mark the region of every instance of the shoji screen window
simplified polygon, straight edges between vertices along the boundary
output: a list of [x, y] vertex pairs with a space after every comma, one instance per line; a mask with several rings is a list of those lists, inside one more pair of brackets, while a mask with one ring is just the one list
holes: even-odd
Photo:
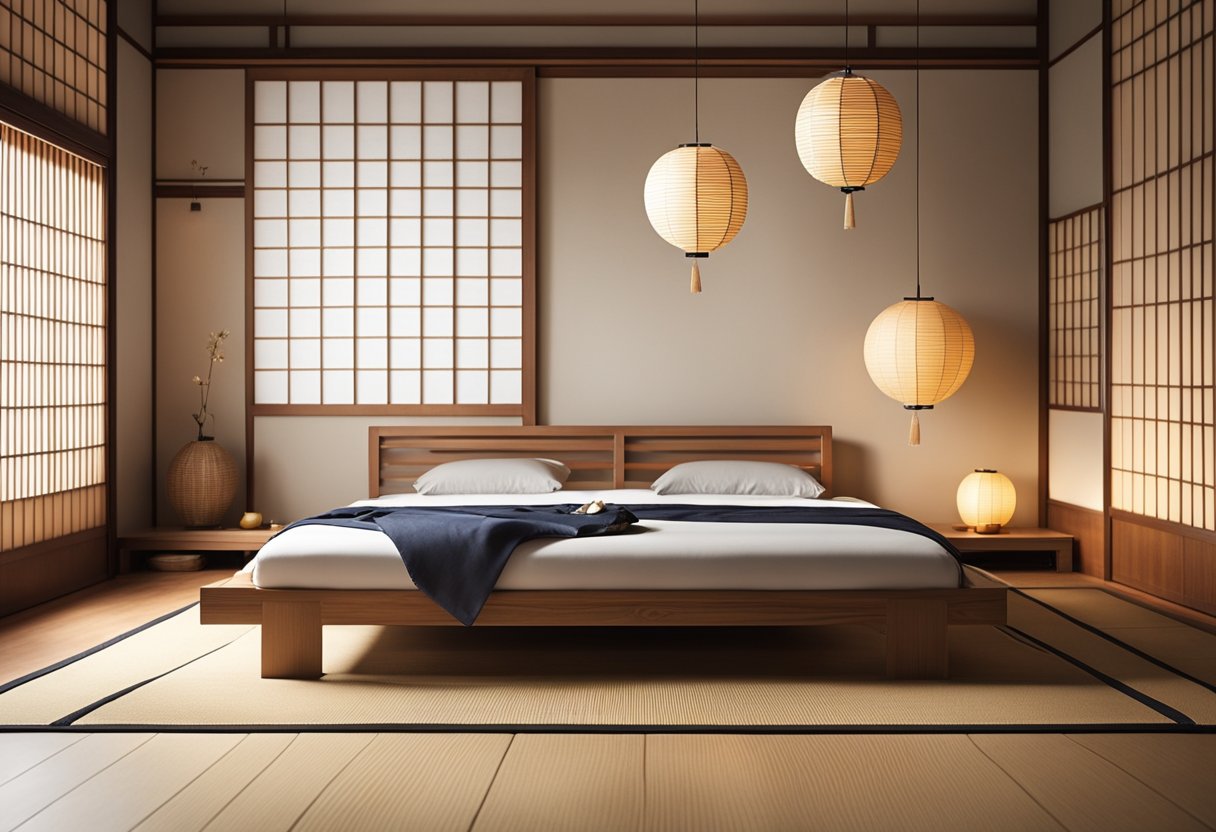
[[530, 189], [528, 78], [515, 77], [280, 78], [259, 76], [252, 81], [252, 302], [254, 412], [262, 415], [300, 413], [467, 413], [529, 416], [532, 299]]
[[1216, 32], [1212, 2], [1184, 4], [1117, 0], [1112, 8], [1111, 391], [1111, 499], [1114, 510], [1216, 532], [1216, 348], [1214, 344], [1214, 236], [1216, 232], [1216, 136], [1216, 57]]
[[1100, 304], [1103, 277], [1102, 260], [1102, 207], [1096, 206], [1053, 221], [1049, 225], [1049, 405], [1056, 409], [1100, 410], [1102, 308]]
[[103, 168], [0, 122], [0, 553], [105, 525], [105, 501], [105, 189]]

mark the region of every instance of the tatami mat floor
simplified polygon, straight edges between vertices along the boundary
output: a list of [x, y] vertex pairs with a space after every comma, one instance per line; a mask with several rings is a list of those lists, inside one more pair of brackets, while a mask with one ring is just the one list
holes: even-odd
[[[453, 830], [787, 830], [1216, 830], [1215, 735], [1120, 734], [674, 735], [435, 733], [43, 733], [0, 733], [0, 830], [380, 829]], [[129, 616], [145, 621], [173, 607], [208, 575], [163, 582], [161, 597], [136, 578], [94, 591], [79, 602], [0, 620], [0, 677], [11, 678], [122, 631]]]
[[1200, 830], [1216, 828], [1216, 802], [1210, 780], [1216, 745], [1214, 735], [905, 735], [901, 736], [438, 734], [0, 734], [0, 830], [340, 830], [953, 830], [1130, 830]]

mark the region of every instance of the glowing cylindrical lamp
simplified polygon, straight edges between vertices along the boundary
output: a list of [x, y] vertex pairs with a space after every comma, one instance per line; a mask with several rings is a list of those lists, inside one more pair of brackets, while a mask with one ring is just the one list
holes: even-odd
[[995, 534], [1000, 532], [1001, 527], [1009, 523], [1014, 513], [1016, 504], [1016, 494], [1013, 484], [1005, 475], [990, 469], [977, 469], [961, 481], [957, 494], [957, 507], [963, 522], [981, 534]]

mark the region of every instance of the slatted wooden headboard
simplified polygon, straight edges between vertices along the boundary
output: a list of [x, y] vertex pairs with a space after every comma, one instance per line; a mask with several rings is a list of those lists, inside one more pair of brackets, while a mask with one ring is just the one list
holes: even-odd
[[832, 486], [831, 427], [820, 426], [454, 426], [444, 427], [390, 426], [369, 428], [369, 496], [411, 492], [416, 477], [437, 464], [461, 459], [495, 457], [545, 457], [559, 459], [573, 471], [565, 487], [573, 489], [620, 488], [644, 488], [674, 464], [693, 460], [718, 459], [772, 461], [798, 466], [811, 473], [831, 492]]

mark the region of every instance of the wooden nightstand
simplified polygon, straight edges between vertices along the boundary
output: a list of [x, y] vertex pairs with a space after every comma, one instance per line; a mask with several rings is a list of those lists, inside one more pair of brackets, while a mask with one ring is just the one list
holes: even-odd
[[120, 571], [125, 572], [131, 569], [131, 552], [215, 552], [238, 551], [249, 555], [256, 552], [277, 530], [263, 528], [248, 530], [237, 528], [211, 529], [186, 529], [179, 527], [157, 527], [139, 530], [119, 538]]
[[948, 539], [961, 553], [978, 553], [1044, 551], [1054, 552], [1057, 572], [1072, 572], [1073, 535], [1042, 528], [1005, 528], [998, 534], [978, 534], [973, 531], [958, 531], [949, 524], [934, 523], [928, 525]]

